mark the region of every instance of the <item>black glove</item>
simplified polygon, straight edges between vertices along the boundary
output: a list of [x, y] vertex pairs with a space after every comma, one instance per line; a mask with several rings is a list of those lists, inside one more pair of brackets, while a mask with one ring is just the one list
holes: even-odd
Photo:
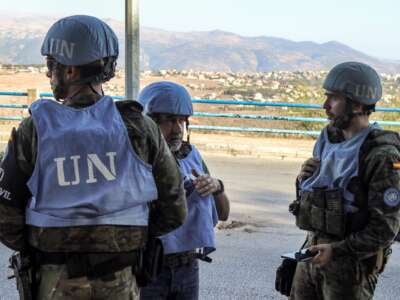
[[294, 260], [288, 259], [283, 259], [282, 263], [278, 268], [276, 272], [275, 287], [275, 289], [283, 295], [289, 297], [290, 295], [293, 280], [297, 264], [298, 263]]

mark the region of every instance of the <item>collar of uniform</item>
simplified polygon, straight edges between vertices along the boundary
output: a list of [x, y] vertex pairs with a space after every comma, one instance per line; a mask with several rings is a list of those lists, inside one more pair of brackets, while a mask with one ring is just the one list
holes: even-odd
[[102, 97], [96, 94], [81, 94], [83, 95], [78, 95], [71, 99], [66, 99], [63, 103], [64, 105], [76, 108], [82, 107], [86, 107], [92, 105], [102, 98]]

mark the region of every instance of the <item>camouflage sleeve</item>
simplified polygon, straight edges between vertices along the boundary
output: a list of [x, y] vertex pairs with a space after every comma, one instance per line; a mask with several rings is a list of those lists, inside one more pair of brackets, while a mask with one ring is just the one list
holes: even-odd
[[177, 163], [157, 126], [157, 133], [159, 145], [159, 149], [158, 154], [153, 165], [153, 172], [158, 192], [158, 199], [152, 202], [151, 205], [149, 223], [149, 234], [155, 236], [163, 235], [173, 230], [182, 225], [186, 217], [187, 211], [183, 183]]
[[0, 241], [8, 247], [15, 250], [22, 250], [26, 244], [25, 235], [25, 207], [27, 202], [31, 195], [27, 186], [27, 182], [30, 176], [22, 170], [20, 161], [21, 153], [18, 151], [24, 147], [20, 146], [22, 133], [26, 128], [26, 122], [22, 122], [17, 132], [14, 128], [13, 130], [5, 152], [4, 158], [1, 162], [0, 175]]
[[400, 154], [398, 150], [392, 146], [389, 147], [381, 147], [367, 156], [365, 172], [361, 175], [368, 188], [368, 205], [369, 219], [365, 228], [361, 231], [352, 234], [344, 240], [333, 244], [333, 251], [334, 255], [350, 255], [359, 258], [364, 258], [382, 248], [389, 247], [399, 230], [400, 214], [399, 215], [400, 203], [400, 171], [394, 164], [400, 161]]
[[186, 203], [182, 181], [176, 161], [165, 141], [157, 124], [147, 116], [142, 115], [141, 105], [139, 109], [133, 100], [117, 102], [117, 106], [126, 125], [131, 142], [134, 149], [141, 159], [152, 165], [153, 169], [153, 174], [157, 188], [158, 194], [158, 199], [151, 202], [150, 206], [149, 227], [148, 225], [149, 234], [155, 236], [159, 236], [167, 233], [182, 225], [186, 216]]

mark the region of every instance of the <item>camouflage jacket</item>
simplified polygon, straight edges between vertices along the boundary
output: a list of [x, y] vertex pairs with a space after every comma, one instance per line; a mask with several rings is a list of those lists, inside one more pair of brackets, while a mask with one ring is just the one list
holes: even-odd
[[[183, 224], [186, 214], [186, 204], [181, 176], [175, 160], [168, 147], [158, 127], [150, 118], [143, 116], [141, 105], [133, 101], [117, 101], [117, 107], [127, 128], [133, 148], [140, 158], [153, 166], [153, 173], [158, 192], [159, 198], [151, 203], [149, 222], [149, 227], [131, 226], [114, 226], [110, 225], [55, 228], [43, 228], [25, 225], [24, 218], [26, 204], [31, 196], [26, 184], [34, 169], [37, 152], [37, 136], [32, 118], [28, 117], [21, 122], [17, 130], [13, 129], [1, 168], [0, 193], [0, 240], [7, 246], [13, 249], [19, 250], [27, 246], [27, 242], [32, 246], [43, 251], [52, 252], [119, 252], [128, 251], [142, 247], [145, 243], [148, 234], [157, 236], [168, 233]], [[69, 105], [75, 107], [82, 107], [92, 104], [77, 103]]]
[[[390, 247], [400, 228], [400, 170], [396, 163], [400, 162], [400, 136], [395, 132], [383, 130], [373, 130], [369, 135], [361, 147], [360, 152], [359, 177], [349, 183], [349, 190], [353, 192], [355, 196], [355, 202], [360, 207], [367, 210], [368, 214], [368, 219], [364, 228], [360, 231], [352, 233], [341, 241], [333, 241], [332, 246], [334, 256], [342, 256], [349, 255], [357, 259], [362, 259], [368, 257], [384, 248]], [[328, 130], [330, 139], [333, 143], [335, 140], [340, 141], [343, 137], [335, 132]], [[391, 191], [394, 198], [389, 197]]]

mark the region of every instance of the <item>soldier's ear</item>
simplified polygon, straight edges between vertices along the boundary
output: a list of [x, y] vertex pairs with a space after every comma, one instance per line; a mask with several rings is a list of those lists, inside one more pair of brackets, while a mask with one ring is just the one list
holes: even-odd
[[66, 66], [65, 70], [65, 74], [66, 78], [72, 81], [74, 81], [80, 79], [80, 72], [79, 68], [78, 68], [74, 66]]
[[359, 113], [363, 112], [363, 105], [357, 102], [353, 102], [353, 112], [355, 113]]

